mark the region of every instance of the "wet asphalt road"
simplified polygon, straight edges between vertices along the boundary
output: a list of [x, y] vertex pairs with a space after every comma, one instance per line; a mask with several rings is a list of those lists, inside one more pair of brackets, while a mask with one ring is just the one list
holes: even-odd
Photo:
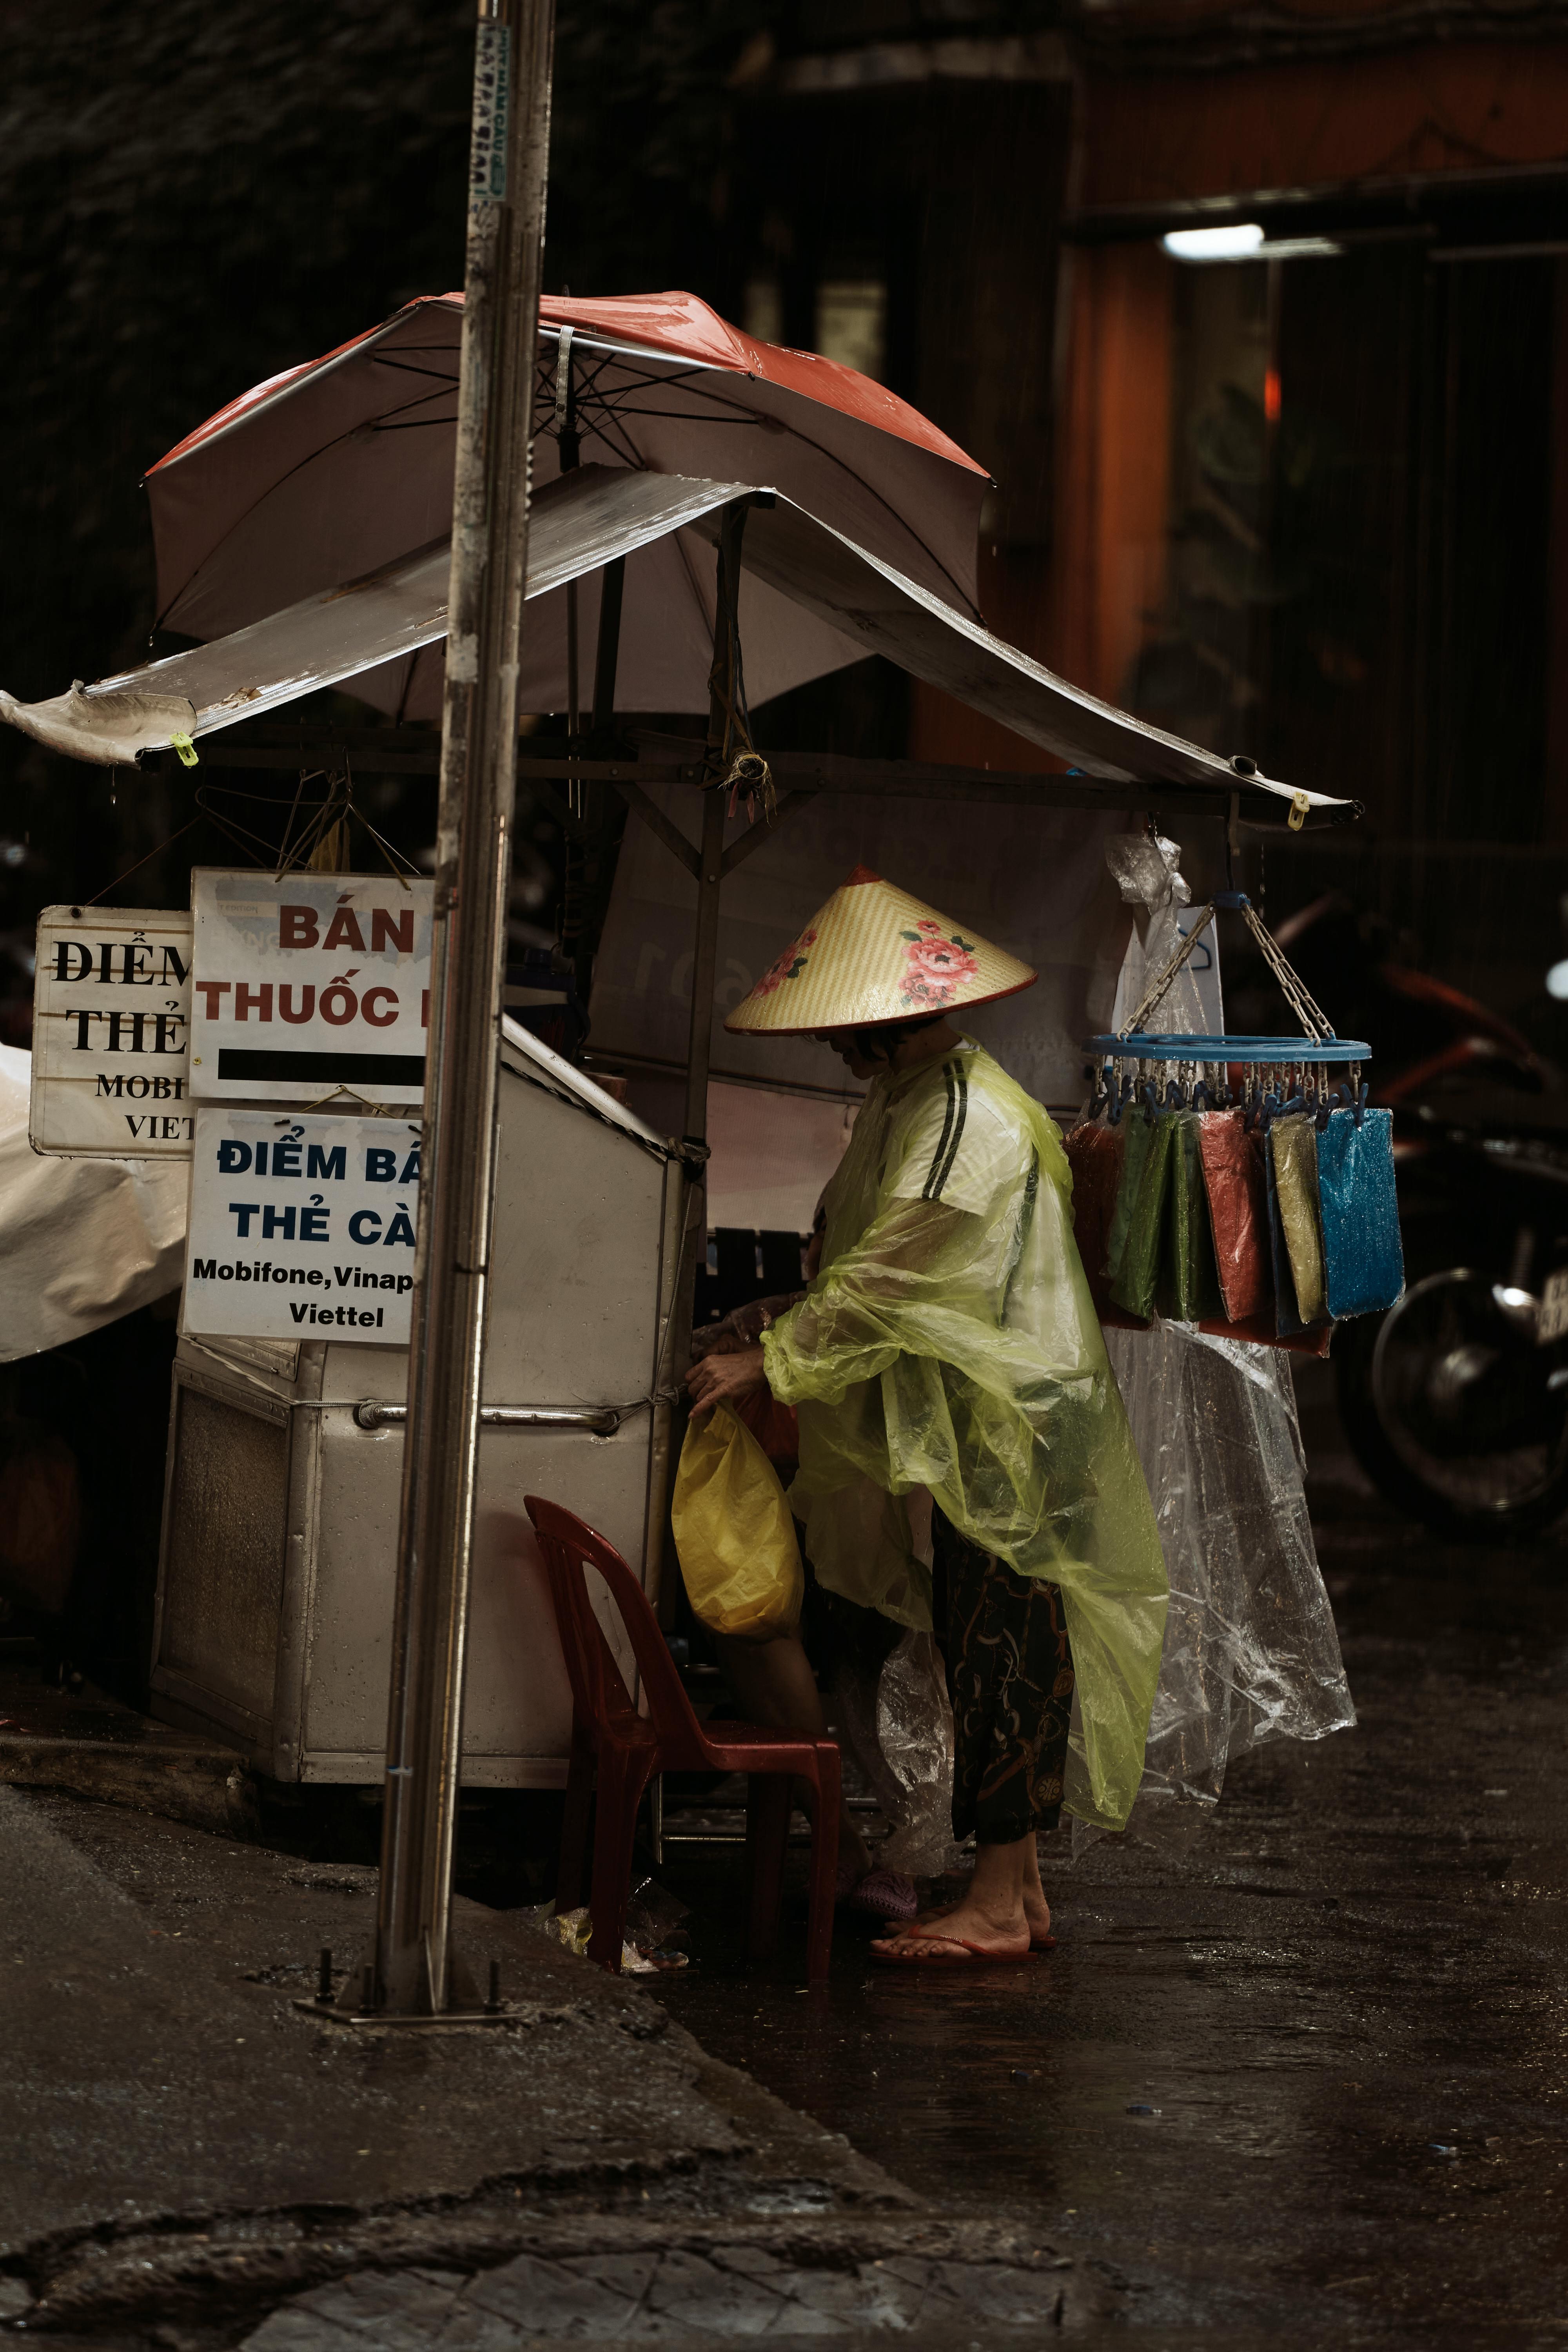
[[1563, 2119], [1568, 1828], [1563, 1728], [1568, 1693], [1568, 1537], [1517, 1553], [1443, 1548], [1381, 1507], [1345, 1454], [1324, 1390], [1302, 1394], [1321, 1556], [1339, 1618], [1361, 1727], [1309, 1748], [1276, 1746], [1234, 1763], [1218, 1809], [1158, 1809], [1125, 1836], [1060, 1853], [1048, 1873], [1060, 1948], [1021, 1969], [921, 1974], [874, 1968], [856, 1933], [841, 1935], [829, 1990], [800, 1991], [798, 1937], [764, 1976], [734, 1964], [735, 1860], [689, 1849], [662, 1874], [694, 1905], [694, 1968], [648, 1983], [700, 2040], [949, 2210], [1018, 2221], [1101, 2270], [1126, 2320], [1160, 2345], [1547, 2346], [1568, 2334], [1568, 2142]]

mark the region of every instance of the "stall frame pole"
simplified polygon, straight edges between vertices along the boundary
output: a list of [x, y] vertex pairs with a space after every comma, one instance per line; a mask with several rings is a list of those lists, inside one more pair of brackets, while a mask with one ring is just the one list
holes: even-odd
[[526, 572], [531, 435], [550, 123], [552, 0], [481, 0], [478, 29], [437, 858], [422, 1171], [394, 1629], [381, 1873], [371, 2006], [387, 2017], [438, 2016], [478, 2000], [451, 1961], [450, 1916], [487, 1290], [493, 1216], [502, 982], [516, 769], [520, 646]]
[[749, 494], [724, 508], [719, 530], [710, 715], [704, 759], [700, 842], [691, 864], [698, 887], [694, 944], [684, 1140], [697, 1145], [706, 1142], [707, 1104], [715, 988], [721, 888], [725, 868], [726, 782], [722, 756], [731, 726], [738, 648], [735, 616], [745, 520], [752, 499]]

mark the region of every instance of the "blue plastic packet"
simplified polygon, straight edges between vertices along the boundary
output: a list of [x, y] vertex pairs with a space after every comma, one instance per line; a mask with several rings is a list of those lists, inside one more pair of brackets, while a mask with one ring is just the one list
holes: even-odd
[[1367, 1108], [1359, 1125], [1351, 1109], [1335, 1110], [1316, 1143], [1328, 1311], [1334, 1319], [1378, 1311], [1392, 1306], [1404, 1292], [1404, 1269], [1392, 1148], [1392, 1114], [1388, 1109]]

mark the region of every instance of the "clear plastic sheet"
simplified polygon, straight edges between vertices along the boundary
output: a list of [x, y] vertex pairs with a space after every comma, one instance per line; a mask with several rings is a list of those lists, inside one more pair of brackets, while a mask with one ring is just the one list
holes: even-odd
[[[1169, 965], [1183, 944], [1178, 912], [1191, 903], [1191, 889], [1179, 871], [1180, 845], [1165, 836], [1111, 835], [1105, 844], [1105, 865], [1120, 888], [1123, 901], [1141, 908], [1128, 949], [1118, 990], [1114, 1020], [1119, 1023], [1131, 1013], [1151, 981]], [[1201, 1002], [1195, 971], [1190, 962], [1175, 977], [1149, 1024], [1163, 1031], [1187, 1034], [1206, 1032], [1212, 1024]]]
[[909, 1630], [873, 1676], [846, 1662], [835, 1684], [833, 1711], [837, 1730], [890, 1826], [889, 1837], [876, 1851], [877, 1866], [920, 1877], [937, 1876], [959, 1865], [961, 1855], [951, 1829], [954, 1754], [953, 1727], [942, 1659], [931, 1633]]
[[[1271, 1738], [1315, 1739], [1355, 1722], [1331, 1610], [1318, 1565], [1304, 1490], [1305, 1473], [1289, 1358], [1277, 1349], [1200, 1332], [1191, 1325], [1157, 1321], [1148, 1332], [1108, 1330], [1106, 1342], [1152, 1497], [1172, 1594], [1141, 1792], [1216, 1801], [1230, 1759]], [[1189, 902], [1174, 843], [1129, 836], [1107, 843], [1107, 863], [1127, 897], [1141, 898], [1148, 916], [1146, 968], [1157, 971], [1176, 947], [1175, 908]], [[1194, 989], [1183, 997], [1181, 977], [1159, 1009], [1160, 1028], [1187, 1034], [1202, 1024]], [[1131, 1004], [1142, 986], [1141, 973], [1127, 972], [1122, 992]]]
[[908, 1632], [883, 1664], [877, 1693], [876, 1725], [879, 1748], [900, 1786], [902, 1802], [891, 1835], [879, 1857], [883, 1866], [916, 1876], [937, 1876], [957, 1865], [960, 1854], [951, 1827], [954, 1760], [954, 1732], [942, 1662], [931, 1633]]
[[1319, 1570], [1304, 1492], [1304, 1468], [1288, 1357], [1276, 1350], [1163, 1322], [1148, 1332], [1108, 1331], [1107, 1343], [1153, 1499], [1171, 1588], [1164, 1646], [1141, 1791], [1215, 1801], [1231, 1758], [1272, 1738], [1315, 1739], [1355, 1722], [1329, 1600]]

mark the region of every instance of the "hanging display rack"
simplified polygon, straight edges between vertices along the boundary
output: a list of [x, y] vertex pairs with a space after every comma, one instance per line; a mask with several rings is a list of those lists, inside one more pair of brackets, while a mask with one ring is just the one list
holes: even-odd
[[[1251, 1120], [1310, 1110], [1323, 1125], [1335, 1107], [1352, 1108], [1360, 1126], [1370, 1092], [1362, 1067], [1373, 1058], [1366, 1042], [1339, 1038], [1244, 893], [1233, 888], [1215, 893], [1164, 971], [1156, 978], [1119, 1033], [1087, 1039], [1085, 1048], [1100, 1061], [1099, 1082], [1089, 1110], [1091, 1117], [1103, 1108], [1113, 1124], [1135, 1103], [1150, 1117], [1163, 1109], [1244, 1107]], [[1157, 1032], [1142, 1026], [1162, 1003], [1220, 909], [1239, 913], [1302, 1027], [1300, 1036]], [[1328, 1073], [1336, 1066], [1346, 1075], [1334, 1082]]]

